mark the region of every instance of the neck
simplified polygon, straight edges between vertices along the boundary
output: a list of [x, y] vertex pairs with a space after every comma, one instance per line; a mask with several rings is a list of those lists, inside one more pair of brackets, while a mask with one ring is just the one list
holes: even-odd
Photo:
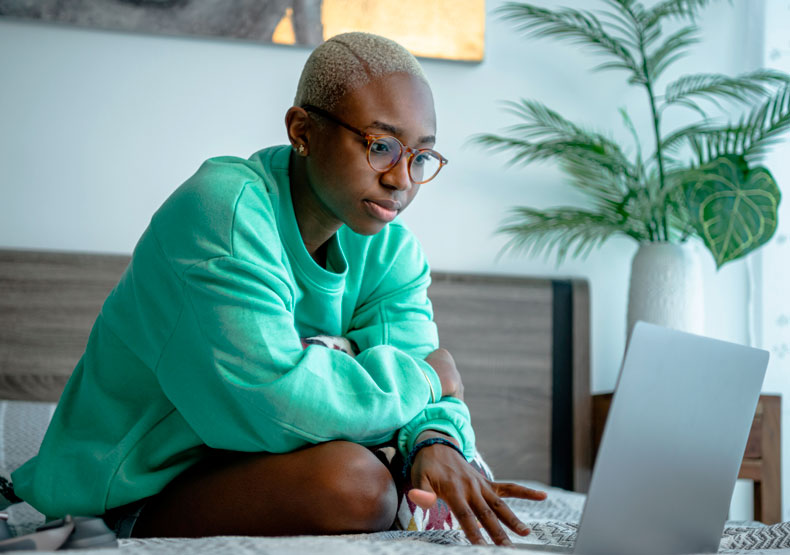
[[328, 214], [317, 197], [310, 183], [304, 158], [291, 153], [289, 168], [290, 191], [295, 215], [302, 239], [309, 254], [321, 266], [325, 266], [327, 243], [340, 227], [341, 223]]

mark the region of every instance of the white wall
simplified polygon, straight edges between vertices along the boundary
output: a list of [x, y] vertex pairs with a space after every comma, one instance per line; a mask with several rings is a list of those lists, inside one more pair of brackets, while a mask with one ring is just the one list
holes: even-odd
[[[207, 157], [224, 154], [246, 156], [265, 146], [286, 142], [282, 120], [308, 52], [304, 49], [203, 39], [171, 38], [6, 21], [0, 21], [0, 194], [0, 247], [130, 252], [153, 211]], [[648, 124], [644, 92], [626, 86], [620, 73], [590, 74], [585, 71], [601, 60], [550, 40], [523, 39], [498, 18], [488, 17], [485, 60], [480, 65], [428, 60], [422, 62], [433, 84], [439, 121], [438, 149], [451, 160], [440, 179], [426, 186], [404, 217], [422, 241], [434, 269], [527, 275], [565, 275], [587, 277], [592, 290], [593, 390], [612, 389], [624, 347], [625, 313], [630, 259], [636, 248], [628, 239], [613, 240], [586, 260], [571, 260], [557, 269], [554, 262], [513, 256], [494, 259], [506, 239], [493, 234], [509, 207], [521, 204], [544, 206], [579, 202], [580, 198], [562, 185], [560, 174], [547, 165], [505, 170], [502, 158], [465, 143], [474, 133], [496, 131], [511, 123], [496, 101], [523, 97], [540, 99], [569, 117], [624, 139], [628, 136], [621, 126], [617, 107], [628, 106], [640, 128]], [[702, 18], [704, 40], [682, 64], [681, 71], [716, 71], [735, 73], [754, 67], [762, 48], [754, 29], [742, 23], [753, 20], [761, 1], [736, 0], [732, 8], [725, 1], [707, 10]], [[737, 262], [715, 274], [711, 258], [705, 257], [707, 329], [714, 337], [747, 342], [747, 275], [745, 263]], [[574, 0], [563, 4], [589, 8], [589, 2]], [[503, 0], [488, 1], [489, 12]]]

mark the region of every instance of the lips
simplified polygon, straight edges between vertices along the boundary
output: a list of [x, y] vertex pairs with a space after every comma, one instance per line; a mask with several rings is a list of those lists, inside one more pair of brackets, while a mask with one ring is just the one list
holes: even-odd
[[380, 199], [374, 200], [368, 199], [363, 202], [366, 209], [371, 216], [379, 220], [386, 222], [392, 221], [398, 214], [402, 208], [402, 204], [400, 202], [388, 199]]

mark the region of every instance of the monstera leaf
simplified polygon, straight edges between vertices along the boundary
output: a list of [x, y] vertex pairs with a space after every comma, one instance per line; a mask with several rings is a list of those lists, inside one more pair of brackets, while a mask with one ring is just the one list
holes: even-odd
[[744, 159], [733, 155], [726, 155], [717, 158], [698, 169], [691, 172], [684, 184], [684, 188], [693, 225], [713, 255], [718, 268], [724, 264], [747, 254], [767, 242], [777, 228], [777, 210], [781, 195], [776, 183], [769, 171], [763, 167], [749, 168]]

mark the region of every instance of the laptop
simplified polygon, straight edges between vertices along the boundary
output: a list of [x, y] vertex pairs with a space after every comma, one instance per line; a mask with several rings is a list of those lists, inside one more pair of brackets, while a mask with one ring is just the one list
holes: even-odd
[[677, 554], [717, 552], [767, 366], [769, 353], [762, 350], [638, 322], [634, 328], [619, 377], [598, 453], [574, 548], [529, 544], [516, 544], [520, 549], [586, 554]]

